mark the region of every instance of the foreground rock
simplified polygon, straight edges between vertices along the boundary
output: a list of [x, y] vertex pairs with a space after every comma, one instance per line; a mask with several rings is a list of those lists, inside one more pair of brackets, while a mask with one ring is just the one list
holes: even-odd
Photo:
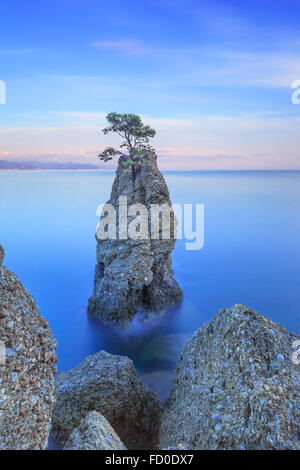
[[[106, 322], [115, 322], [121, 324], [128, 324], [141, 307], [155, 311], [160, 311], [180, 300], [182, 296], [181, 289], [173, 276], [171, 256], [175, 244], [174, 231], [176, 222], [172, 211], [171, 214], [171, 228], [169, 240], [151, 239], [148, 226], [148, 239], [118, 239], [97, 240], [97, 263], [96, 267], [94, 292], [89, 301], [88, 311], [91, 316], [99, 318]], [[145, 159], [144, 166], [136, 166], [136, 173], [134, 182], [131, 174], [127, 174], [126, 159], [125, 155], [120, 157], [116, 176], [108, 203], [113, 205], [118, 213], [119, 205], [119, 196], [127, 197], [127, 206], [138, 203], [150, 208], [152, 204], [165, 204], [171, 208], [171, 203], [168, 189], [163, 177], [158, 168], [155, 154], [149, 154]], [[163, 231], [157, 230], [156, 235], [160, 239]], [[119, 221], [117, 217], [117, 238], [119, 229]]]
[[258, 313], [242, 305], [237, 305], [232, 308], [221, 310], [211, 322], [206, 324], [193, 335], [184, 348], [178, 363], [170, 396], [165, 405], [160, 434], [160, 444], [162, 448], [182, 445], [188, 449], [300, 449], [300, 381], [299, 368], [292, 360], [292, 344], [296, 340], [296, 336], [287, 332], [284, 328]]
[[149, 447], [154, 448], [156, 444], [161, 412], [161, 403], [157, 395], [144, 387], [136, 374], [132, 361], [122, 356], [114, 356], [102, 351], [86, 358], [76, 368], [58, 375], [56, 379], [56, 401], [53, 414], [52, 430], [55, 437], [66, 442], [72, 432], [86, 416], [90, 411], [96, 411], [102, 414], [109, 422], [127, 448], [134, 449]]
[[94, 411], [87, 414], [87, 416], [83, 419], [78, 427], [73, 431], [64, 448], [64, 450], [126, 450], [126, 448], [109, 423], [100, 413]]
[[[57, 346], [46, 320], [42, 318], [34, 300], [24, 288], [15, 275], [0, 264], [0, 449], [17, 450], [45, 449], [47, 446], [54, 394], [54, 381], [53, 376], [56, 371], [55, 364], [57, 360], [55, 350]], [[2, 264], [4, 256], [3, 250], [0, 245], [0, 260]]]

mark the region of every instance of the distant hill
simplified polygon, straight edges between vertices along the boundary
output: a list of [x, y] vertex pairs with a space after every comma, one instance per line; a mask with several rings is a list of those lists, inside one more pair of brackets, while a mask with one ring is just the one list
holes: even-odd
[[91, 164], [83, 164], [71, 162], [62, 163], [50, 162], [39, 162], [23, 161], [25, 162], [19, 161], [12, 161], [0, 160], [0, 170], [96, 170], [101, 168]]

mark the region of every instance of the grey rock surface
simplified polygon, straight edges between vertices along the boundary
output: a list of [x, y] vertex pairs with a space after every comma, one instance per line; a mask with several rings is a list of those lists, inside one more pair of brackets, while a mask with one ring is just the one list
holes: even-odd
[[[116, 239], [97, 240], [97, 263], [95, 273], [95, 281], [93, 294], [89, 301], [88, 311], [90, 315], [108, 323], [114, 322], [123, 325], [128, 324], [141, 307], [147, 310], [156, 311], [162, 311], [169, 306], [180, 301], [182, 294], [181, 290], [173, 275], [171, 256], [176, 240], [174, 235], [177, 223], [173, 211], [171, 213], [170, 235], [169, 239], [162, 239], [162, 226], [156, 234], [159, 239], [150, 239], [150, 221], [148, 228], [148, 239], [140, 238], [123, 240], [118, 238], [118, 229]], [[151, 204], [165, 204], [171, 208], [171, 203], [168, 189], [164, 179], [157, 166], [156, 155], [150, 153], [145, 160], [146, 164], [140, 167], [136, 167], [136, 174], [134, 183], [131, 175], [126, 172], [125, 163], [127, 159], [124, 155], [120, 157], [116, 176], [108, 203], [113, 205], [118, 212], [120, 196], [127, 197], [128, 206], [132, 204], [144, 204], [149, 211]], [[117, 218], [117, 229], [119, 227]]]
[[161, 414], [161, 402], [157, 395], [143, 386], [141, 381], [137, 376], [132, 361], [125, 356], [115, 356], [102, 351], [86, 358], [75, 368], [67, 372], [60, 373], [56, 378], [56, 402], [54, 407], [52, 423], [52, 430], [54, 437], [65, 443], [72, 432], [86, 416], [90, 411], [96, 411], [102, 414], [109, 422], [127, 448], [133, 449], [146, 448], [154, 448], [156, 444]]
[[93, 411], [88, 413], [77, 428], [73, 430], [63, 450], [126, 450], [126, 448], [109, 423], [100, 413]]
[[[0, 450], [22, 450], [43, 449], [47, 447], [54, 396], [54, 381], [53, 376], [56, 371], [55, 365], [57, 358], [55, 351], [57, 345], [47, 322], [41, 315], [32, 296], [26, 291], [15, 275], [0, 264]], [[0, 248], [0, 257], [4, 250]]]
[[295, 335], [286, 331], [283, 327], [260, 314], [242, 305], [237, 305], [229, 309], [221, 310], [214, 319], [198, 330], [185, 346], [178, 363], [170, 395], [164, 406], [160, 436], [160, 447], [165, 448], [183, 446], [188, 449], [300, 449], [300, 383], [299, 366], [292, 361], [292, 344], [297, 339]]

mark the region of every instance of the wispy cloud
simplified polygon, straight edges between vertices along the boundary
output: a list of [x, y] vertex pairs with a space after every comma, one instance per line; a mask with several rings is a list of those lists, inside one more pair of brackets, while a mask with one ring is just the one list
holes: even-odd
[[300, 76], [300, 48], [289, 51], [284, 50], [278, 46], [276, 51], [265, 51], [261, 52], [227, 47], [226, 49], [219, 46], [212, 46], [208, 47], [197, 47], [160, 49], [156, 51], [156, 57], [166, 77], [173, 75], [173, 85], [197, 86], [224, 87], [239, 87], [268, 88], [272, 89], [289, 87], [295, 78]]
[[[262, 169], [300, 169], [300, 161], [298, 149], [298, 131], [300, 123], [300, 117], [286, 118], [266, 113], [254, 113], [237, 116], [204, 116], [196, 118], [182, 119], [167, 119], [144, 116], [143, 120], [157, 129], [157, 135], [153, 142], [160, 158], [160, 164], [162, 168], [213, 169], [249, 169], [253, 168]], [[47, 159], [51, 155], [60, 156], [61, 161], [75, 161], [96, 163], [98, 153], [109, 144], [116, 145], [120, 143], [118, 138], [113, 135], [108, 139], [99, 132], [106, 120], [98, 113], [87, 113], [76, 112], [61, 116], [68, 119], [61, 127], [9, 128], [0, 128], [1, 143], [0, 152], [9, 150], [11, 156], [24, 157], [24, 149], [38, 160], [42, 154]], [[88, 126], [84, 125], [86, 115], [91, 119]]]
[[107, 113], [99, 112], [94, 112], [74, 111], [58, 111], [51, 114], [61, 117], [70, 118], [70, 119], [77, 118], [81, 120], [82, 121], [92, 121], [105, 118]]
[[241, 53], [231, 52], [219, 52], [219, 56], [223, 61], [223, 66], [221, 65], [216, 73], [223, 79], [228, 80], [230, 84], [235, 84], [245, 86], [275, 88], [285, 88], [290, 86], [294, 78], [300, 76], [300, 52], [290, 53], [279, 50], [274, 53], [239, 52]]
[[141, 42], [137, 40], [121, 40], [119, 41], [97, 41], [90, 44], [90, 46], [101, 49], [108, 49], [117, 51], [132, 55], [135, 55], [144, 54], [146, 51]]

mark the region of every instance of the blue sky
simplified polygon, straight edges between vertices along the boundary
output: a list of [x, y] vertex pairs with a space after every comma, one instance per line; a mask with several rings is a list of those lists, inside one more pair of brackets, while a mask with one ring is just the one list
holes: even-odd
[[292, 82], [300, 79], [300, 1], [279, 0], [237, 1], [119, 0], [111, 2], [99, 0], [12, 1], [0, 7], [0, 79], [6, 83], [7, 90], [6, 105], [0, 105], [0, 158], [10, 159], [19, 158], [42, 160], [76, 161], [95, 163], [101, 148], [118, 141], [98, 132], [104, 125], [106, 113], [111, 111], [139, 113], [158, 130], [154, 144], [158, 150], [161, 168], [239, 169], [268, 168], [300, 168], [299, 143], [300, 105], [291, 104]]

